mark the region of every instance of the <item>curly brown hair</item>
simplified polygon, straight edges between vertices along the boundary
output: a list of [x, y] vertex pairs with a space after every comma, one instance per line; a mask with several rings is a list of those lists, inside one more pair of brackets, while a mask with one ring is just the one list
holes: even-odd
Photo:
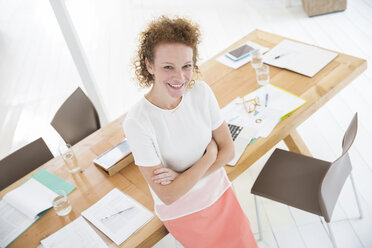
[[141, 33], [139, 39], [139, 45], [134, 63], [135, 73], [139, 86], [145, 88], [151, 86], [154, 80], [153, 76], [147, 70], [145, 62], [146, 57], [150, 63], [154, 63], [154, 50], [157, 45], [162, 42], [177, 43], [185, 44], [193, 49], [193, 73], [194, 71], [193, 80], [200, 72], [197, 64], [198, 58], [198, 50], [197, 46], [200, 42], [200, 34], [199, 25], [196, 24], [185, 18], [175, 17], [177, 18], [172, 19], [166, 16], [161, 16], [151, 22], [150, 22], [146, 30]]

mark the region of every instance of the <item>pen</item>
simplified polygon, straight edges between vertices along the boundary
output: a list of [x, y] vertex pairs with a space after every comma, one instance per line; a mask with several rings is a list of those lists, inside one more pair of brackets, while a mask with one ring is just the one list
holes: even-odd
[[114, 216], [118, 215], [126, 211], [130, 210], [134, 208], [134, 206], [131, 206], [131, 207], [121, 210], [113, 214], [106, 216], [102, 218], [101, 217], [101, 221], [105, 221], [109, 219]]
[[285, 53], [285, 54], [278, 55], [274, 57], [274, 59], [278, 59], [283, 56], [289, 53]]
[[268, 93], [266, 93], [265, 98], [265, 107], [267, 107], [268, 103]]

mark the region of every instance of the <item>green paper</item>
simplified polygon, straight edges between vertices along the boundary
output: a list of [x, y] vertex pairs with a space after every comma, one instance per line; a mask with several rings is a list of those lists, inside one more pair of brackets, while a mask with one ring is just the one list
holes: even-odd
[[56, 190], [63, 190], [68, 194], [72, 192], [76, 187], [76, 186], [61, 178], [55, 175], [44, 169], [40, 169], [37, 173], [32, 176], [35, 179], [53, 191], [56, 192]]

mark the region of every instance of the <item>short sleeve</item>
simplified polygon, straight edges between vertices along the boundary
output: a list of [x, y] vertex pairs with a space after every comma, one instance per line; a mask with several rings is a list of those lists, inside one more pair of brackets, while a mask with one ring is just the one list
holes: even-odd
[[216, 129], [223, 123], [224, 119], [220, 108], [216, 98], [211, 88], [205, 83], [206, 88], [208, 96], [208, 101], [209, 111], [211, 116], [212, 130], [214, 130]]
[[133, 119], [126, 119], [123, 125], [124, 132], [126, 136], [135, 161], [135, 164], [139, 166], [149, 167], [159, 165], [161, 162], [158, 156], [152, 139], [150, 134], [145, 132], [144, 128], [138, 123]]

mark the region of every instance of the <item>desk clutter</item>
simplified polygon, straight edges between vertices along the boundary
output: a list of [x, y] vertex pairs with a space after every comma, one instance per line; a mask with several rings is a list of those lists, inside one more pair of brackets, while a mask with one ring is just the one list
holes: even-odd
[[311, 77], [315, 76], [318, 72], [334, 59], [336, 58], [338, 54], [330, 51], [313, 46], [288, 40], [284, 40], [271, 49], [262, 46], [251, 41], [244, 43], [257, 50], [238, 60], [229, 59], [228, 52], [215, 59], [219, 62], [234, 69], [237, 69], [246, 64], [252, 60], [252, 54], [259, 52], [258, 53], [264, 54], [263, 58], [263, 62], [270, 65], [281, 68], [293, 71], [306, 76]]
[[[101, 231], [114, 242], [118, 246], [149, 221], [153, 218], [153, 213], [148, 210], [136, 201], [118, 189], [114, 188], [102, 198], [80, 214], [85, 218], [79, 217], [50, 236], [40, 241], [42, 247], [108, 247], [105, 243], [86, 221], [87, 220]], [[9, 245], [19, 236], [46, 213], [52, 206], [53, 199], [57, 196], [57, 191], [62, 190], [68, 195], [77, 187], [42, 168], [27, 181], [18, 187], [4, 195], [3, 199], [0, 200], [0, 247], [5, 247]]]
[[45, 239], [41, 240], [41, 243], [44, 248], [61, 247], [92, 247], [103, 248], [108, 247], [100, 237], [84, 219], [84, 218], [100, 230], [118, 246], [122, 243], [135, 232], [153, 218], [153, 214], [139, 203], [116, 188], [115, 188], [90, 207], [81, 213], [83, 217], [79, 217], [75, 220], [59, 230]]
[[306, 103], [306, 101], [291, 93], [271, 84], [268, 84], [248, 94], [242, 98], [238, 97], [236, 98], [222, 109], [223, 115], [227, 123], [247, 128], [251, 130], [251, 132], [255, 134], [250, 143], [251, 143], [260, 137], [266, 138], [280, 121]]
[[46, 169], [41, 169], [41, 170], [24, 183], [6, 194], [0, 202], [0, 208], [1, 212], [0, 219], [0, 247], [6, 247], [11, 243], [34, 223], [45, 214], [48, 210], [52, 208], [52, 200], [58, 195], [54, 192], [58, 190], [64, 190], [67, 194], [73, 191], [76, 186], [45, 170]]

